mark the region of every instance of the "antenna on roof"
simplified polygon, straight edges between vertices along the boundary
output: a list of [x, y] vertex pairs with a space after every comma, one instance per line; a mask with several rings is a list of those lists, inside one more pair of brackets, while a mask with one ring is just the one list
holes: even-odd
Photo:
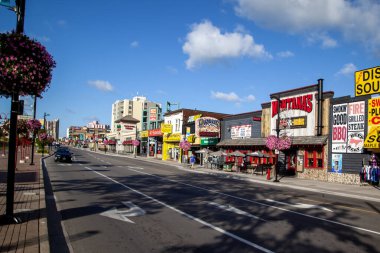
[[172, 111], [171, 108], [172, 107], [170, 106], [177, 105], [177, 109], [179, 109], [180, 104], [177, 102], [178, 103], [174, 103], [167, 101], [166, 110], [168, 112]]

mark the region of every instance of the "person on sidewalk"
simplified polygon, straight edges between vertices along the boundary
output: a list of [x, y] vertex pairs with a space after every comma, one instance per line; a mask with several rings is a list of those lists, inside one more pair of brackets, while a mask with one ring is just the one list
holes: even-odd
[[194, 166], [196, 159], [194, 154], [192, 154], [190, 158], [191, 169], [192, 168], [194, 168]]

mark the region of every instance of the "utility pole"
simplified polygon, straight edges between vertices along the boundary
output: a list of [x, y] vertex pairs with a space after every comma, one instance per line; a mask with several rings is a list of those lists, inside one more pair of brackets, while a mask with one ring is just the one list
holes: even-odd
[[[276, 129], [276, 134], [277, 140], [279, 139], [280, 127], [280, 99], [279, 95], [274, 98], [277, 100], [277, 112]], [[276, 159], [275, 172], [276, 170], [275, 180], [272, 182], [279, 182], [278, 178], [279, 168], [279, 161], [278, 163], [279, 158], [279, 154], [276, 154]], [[279, 150], [275, 151], [278, 153], [279, 153]]]
[[[12, 94], [11, 108], [9, 141], [8, 170], [7, 182], [6, 207], [6, 216], [7, 222], [12, 223], [19, 223], [21, 222], [20, 218], [14, 216], [14, 199], [15, 177], [15, 169], [16, 165], [15, 163], [17, 150], [16, 149], [17, 125], [17, 120], [19, 109], [19, 95], [17, 91]], [[24, 31], [25, 1], [26, 0], [16, 0], [16, 5], [15, 10], [17, 15], [16, 32], [21, 35]]]
[[[33, 133], [32, 141], [31, 154], [31, 161], [30, 165], [34, 165], [34, 154], [35, 142], [36, 134], [36, 130], [34, 130]], [[33, 118], [35, 121], [36, 117], [36, 103], [37, 97], [35, 94], [34, 99], [33, 114]]]

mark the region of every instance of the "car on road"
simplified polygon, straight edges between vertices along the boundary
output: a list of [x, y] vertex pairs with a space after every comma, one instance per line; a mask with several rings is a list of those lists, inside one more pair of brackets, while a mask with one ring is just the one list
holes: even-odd
[[55, 162], [59, 162], [57, 161], [64, 162], [72, 162], [72, 154], [68, 149], [60, 148], [55, 152], [55, 156], [54, 158]]

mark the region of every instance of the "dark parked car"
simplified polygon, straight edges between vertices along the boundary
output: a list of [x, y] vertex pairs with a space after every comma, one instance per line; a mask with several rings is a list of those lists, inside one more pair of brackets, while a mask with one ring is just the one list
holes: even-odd
[[72, 153], [67, 149], [65, 149], [61, 148], [57, 150], [55, 154], [55, 162], [59, 161], [64, 162], [71, 162], [72, 160]]

